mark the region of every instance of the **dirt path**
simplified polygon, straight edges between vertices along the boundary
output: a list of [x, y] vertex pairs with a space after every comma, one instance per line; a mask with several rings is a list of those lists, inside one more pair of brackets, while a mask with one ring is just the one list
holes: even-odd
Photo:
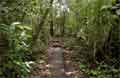
[[51, 43], [46, 52], [47, 56], [46, 55], [47, 59], [48, 60], [42, 60], [38, 61], [35, 65], [34, 63], [32, 71], [30, 74], [29, 78], [84, 78], [84, 76], [82, 72], [78, 70], [75, 69], [76, 65], [75, 67], [72, 61], [71, 62], [71, 57], [70, 57], [72, 53], [71, 52], [71, 51], [64, 49], [60, 43], [56, 41]]
[[50, 65], [50, 69], [52, 76], [51, 74], [51, 78], [67, 78], [66, 73], [65, 75], [64, 62], [64, 57], [63, 59], [64, 55], [63, 57], [64, 50], [63, 49], [59, 47], [54, 47], [56, 48], [53, 47], [49, 47], [51, 48], [47, 50], [49, 50], [48, 53], [48, 64]]

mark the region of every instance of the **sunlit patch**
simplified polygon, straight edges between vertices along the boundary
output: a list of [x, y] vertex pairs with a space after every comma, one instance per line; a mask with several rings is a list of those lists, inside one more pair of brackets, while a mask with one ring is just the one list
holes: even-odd
[[50, 64], [47, 64], [46, 67], [48, 68], [52, 68], [54, 66]]
[[65, 74], [69, 76], [70, 75], [72, 75], [76, 73], [76, 71], [72, 71], [74, 72], [65, 72]]
[[71, 61], [68, 60], [64, 62], [68, 63], [66, 64], [69, 64]]
[[46, 62], [44, 60], [40, 60], [39, 63], [42, 64]]

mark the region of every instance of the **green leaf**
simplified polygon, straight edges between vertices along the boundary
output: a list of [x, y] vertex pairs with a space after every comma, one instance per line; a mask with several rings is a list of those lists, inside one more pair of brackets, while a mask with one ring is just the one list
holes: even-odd
[[32, 27], [30, 26], [24, 26], [24, 29], [28, 30], [32, 30]]
[[85, 69], [87, 66], [83, 64], [80, 64], [80, 68], [83, 69]]
[[98, 71], [92, 70], [90, 72], [91, 75], [96, 76], [98, 75]]

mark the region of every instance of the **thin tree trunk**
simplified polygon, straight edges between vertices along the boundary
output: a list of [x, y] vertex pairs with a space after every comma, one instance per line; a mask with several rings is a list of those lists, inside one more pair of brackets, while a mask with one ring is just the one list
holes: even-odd
[[33, 36], [33, 40], [32, 45], [33, 47], [35, 45], [38, 38], [40, 34], [40, 30], [41, 30], [44, 24], [46, 19], [51, 7], [52, 7], [53, 0], [51, 0], [50, 3], [49, 9], [48, 7], [45, 12], [45, 13], [42, 18], [40, 23], [39, 24], [38, 30], [36, 32]]
[[6, 34], [2, 32], [0, 32], [0, 64], [2, 64], [4, 62], [7, 55], [8, 45], [9, 43], [7, 38], [7, 34]]
[[62, 24], [61, 32], [61, 36], [64, 37], [65, 33], [65, 27], [66, 15], [64, 11], [63, 15]]
[[52, 38], [54, 35], [54, 27], [53, 29], [54, 25], [53, 18], [53, 13], [51, 11], [50, 17], [51, 15], [50, 24], [50, 34]]

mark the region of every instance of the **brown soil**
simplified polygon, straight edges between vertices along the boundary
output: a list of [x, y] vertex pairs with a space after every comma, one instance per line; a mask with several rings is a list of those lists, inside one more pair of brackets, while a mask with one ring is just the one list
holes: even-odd
[[86, 78], [83, 72], [80, 71], [78, 65], [75, 64], [71, 59], [71, 58], [73, 51], [72, 51], [68, 49], [62, 48], [64, 47], [60, 44], [59, 43], [58, 41], [53, 42], [55, 41], [52, 42], [48, 45], [50, 45], [47, 50], [46, 52], [46, 56], [44, 56], [48, 58], [46, 59], [40, 60], [39, 59], [36, 63], [32, 65], [33, 69], [32, 67], [31, 72], [29, 78]]

